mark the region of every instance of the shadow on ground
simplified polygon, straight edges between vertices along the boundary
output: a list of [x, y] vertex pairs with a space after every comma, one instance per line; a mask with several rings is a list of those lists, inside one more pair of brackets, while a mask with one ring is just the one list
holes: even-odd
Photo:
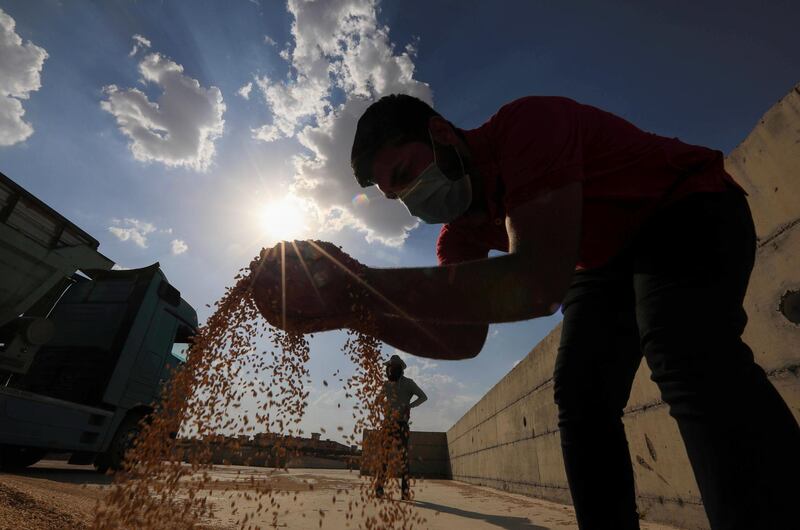
[[549, 530], [548, 528], [534, 524], [526, 517], [517, 517], [483, 513], [464, 510], [448, 506], [422, 501], [414, 501], [415, 507], [432, 510], [438, 512], [446, 513], [461, 517], [473, 519], [478, 519], [506, 530]]
[[42, 466], [40, 467], [31, 467], [23, 470], [6, 473], [20, 476], [33, 477], [57, 482], [75, 484], [87, 484], [104, 485], [111, 484], [114, 476], [102, 474], [92, 469], [65, 469], [56, 467], [52, 468]]

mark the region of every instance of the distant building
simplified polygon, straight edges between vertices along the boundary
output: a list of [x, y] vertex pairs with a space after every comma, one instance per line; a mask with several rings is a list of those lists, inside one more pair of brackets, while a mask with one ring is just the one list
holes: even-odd
[[212, 464], [246, 465], [265, 467], [353, 468], [358, 468], [360, 453], [356, 445], [349, 446], [335, 441], [321, 439], [321, 433], [311, 433], [311, 438], [279, 435], [275, 433], [258, 433], [252, 437], [241, 435], [233, 437], [227, 437], [220, 435], [210, 436], [203, 439], [182, 439], [177, 442], [185, 461], [189, 461], [189, 453], [209, 457]]

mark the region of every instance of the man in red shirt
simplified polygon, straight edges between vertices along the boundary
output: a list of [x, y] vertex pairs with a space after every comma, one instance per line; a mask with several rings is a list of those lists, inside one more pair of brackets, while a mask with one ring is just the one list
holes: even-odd
[[[554, 379], [562, 447], [569, 484], [581, 528], [636, 529], [638, 524], [631, 462], [621, 418], [638, 365], [644, 356], [682, 435], [713, 529], [790, 528], [794, 522], [793, 504], [800, 495], [797, 484], [800, 428], [741, 337], [747, 319], [742, 304], [754, 258], [756, 236], [744, 192], [724, 170], [722, 153], [649, 133], [610, 113], [560, 97], [526, 97], [504, 105], [487, 123], [473, 130], [459, 130], [418, 98], [392, 94], [371, 105], [358, 122], [351, 158], [356, 178], [362, 186], [377, 185], [387, 198], [401, 200], [412, 214], [429, 223], [444, 223], [436, 246], [440, 267], [373, 270], [356, 262], [334, 247], [308, 242], [296, 244], [300, 254], [312, 248], [328, 256], [327, 287], [315, 291], [321, 301], [302, 295], [302, 278], [296, 278], [284, 296], [286, 311], [279, 319], [266, 307], [280, 277], [277, 266], [262, 258], [255, 288], [255, 301], [270, 320], [281, 327], [305, 332], [364, 326], [363, 317], [352, 310], [353, 296], [370, 311], [369, 333], [411, 354], [442, 359], [469, 358], [481, 351], [489, 323], [518, 321], [552, 314], [561, 306], [564, 320]], [[508, 253], [488, 259], [491, 249]]]

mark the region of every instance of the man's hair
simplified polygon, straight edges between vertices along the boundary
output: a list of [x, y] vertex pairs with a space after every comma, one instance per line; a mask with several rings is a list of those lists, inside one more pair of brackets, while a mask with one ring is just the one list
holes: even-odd
[[363, 188], [373, 184], [372, 165], [374, 156], [379, 149], [387, 145], [395, 145], [415, 141], [429, 142], [428, 121], [433, 116], [441, 116], [430, 105], [415, 97], [404, 94], [392, 94], [381, 98], [368, 107], [358, 122], [351, 152], [351, 164], [356, 179]]

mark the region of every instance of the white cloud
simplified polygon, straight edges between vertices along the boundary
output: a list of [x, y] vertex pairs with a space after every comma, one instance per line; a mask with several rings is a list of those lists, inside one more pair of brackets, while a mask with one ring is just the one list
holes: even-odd
[[433, 362], [429, 359], [423, 358], [416, 358], [416, 362], [420, 367], [420, 369], [425, 370], [430, 370], [434, 369], [438, 367], [438, 363]]
[[319, 389], [312, 385], [309, 390], [310, 390], [310, 394], [318, 395], [310, 403], [309, 408], [330, 407], [341, 403], [347, 399], [345, 390], [343, 387], [326, 389], [327, 388]]
[[147, 236], [157, 230], [153, 224], [133, 218], [126, 218], [122, 220], [116, 219], [112, 220], [112, 226], [107, 229], [115, 236], [121, 241], [131, 241], [141, 248], [147, 248]]
[[410, 363], [405, 372], [406, 376], [414, 380], [428, 397], [428, 401], [412, 411], [412, 429], [419, 430], [447, 431], [481, 396], [466, 389], [466, 385], [451, 375], [443, 372], [434, 370], [438, 365], [422, 358], [414, 358], [414, 364]]
[[133, 47], [129, 53], [129, 57], [134, 56], [140, 49], [151, 48], [151, 41], [140, 35], [136, 34], [132, 38], [134, 41]]
[[15, 32], [15, 20], [0, 8], [0, 146], [9, 146], [25, 140], [33, 134], [34, 130], [31, 124], [22, 120], [25, 112], [21, 101], [29, 98], [30, 92], [37, 91], [41, 86], [41, 73], [44, 61], [49, 57], [45, 50], [29, 41], [23, 44], [21, 37]]
[[477, 402], [480, 396], [450, 388], [423, 388], [429, 397], [429, 401], [412, 410], [411, 426], [412, 430], [421, 431], [447, 431]]
[[250, 94], [253, 87], [253, 83], [252, 82], [248, 82], [248, 83], [240, 88], [237, 92], [237, 94], [246, 100], [249, 100]]
[[427, 358], [414, 356], [396, 348], [393, 348], [392, 355], [397, 355], [409, 366], [416, 365], [418, 370], [427, 371], [433, 370], [439, 366], [439, 364]]
[[269, 142], [282, 138], [282, 136], [279, 130], [276, 126], [270, 125], [264, 125], [260, 127], [252, 130], [253, 136], [256, 139], [264, 141]]
[[435, 372], [428, 372], [420, 366], [416, 365], [410, 365], [405, 371], [405, 376], [406, 376], [414, 380], [420, 387], [424, 386], [429, 387], [434, 386], [439, 387], [443, 385], [454, 384], [458, 384], [451, 375]]
[[[162, 234], [170, 236], [173, 232], [172, 228], [161, 229], [157, 228], [154, 224], [134, 218], [125, 218], [123, 219], [112, 219], [111, 226], [107, 227], [109, 231], [121, 241], [130, 241], [141, 248], [148, 248], [150, 236], [163, 237]], [[189, 251], [189, 246], [184, 240], [176, 238], [170, 242], [170, 250], [173, 255], [179, 255]]]
[[158, 53], [150, 53], [138, 64], [143, 83], [155, 83], [163, 92], [156, 102], [151, 102], [141, 90], [135, 88], [121, 89], [115, 85], [105, 86], [104, 91], [107, 99], [101, 102], [101, 108], [115, 116], [121, 132], [130, 139], [130, 148], [135, 158], [141, 161], [157, 161], [169, 166], [182, 166], [204, 171], [211, 164], [215, 151], [214, 141], [222, 134], [224, 127], [223, 115], [226, 109], [221, 92], [218, 87], [203, 88], [197, 80], [185, 75], [183, 67]]
[[[325, 2], [290, 0], [287, 6], [293, 19], [291, 46], [281, 52], [281, 57], [290, 62], [291, 70], [287, 79], [256, 78], [256, 85], [272, 113], [272, 122], [252, 130], [254, 138], [269, 142], [288, 137], [296, 137], [309, 153], [295, 158], [296, 170], [293, 191], [314, 201], [322, 221], [320, 229], [337, 230], [347, 227], [362, 231], [368, 241], [378, 241], [388, 245], [400, 245], [417, 223], [397, 201], [388, 201], [371, 191], [372, 198], [354, 202], [354, 198], [363, 192], [353, 179], [349, 156], [357, 120], [372, 101], [386, 94], [402, 92], [416, 96], [430, 103], [432, 99], [430, 87], [414, 78], [413, 54], [417, 45], [397, 54], [386, 26], [379, 25], [375, 0], [332, 0]], [[337, 105], [331, 100], [335, 88], [345, 94], [345, 102]]]
[[173, 255], [179, 255], [185, 253], [189, 248], [187, 244], [183, 240], [177, 239], [171, 240], [171, 250]]
[[264, 38], [264, 43], [269, 45], [272, 46], [277, 46], [277, 42], [271, 37], [269, 35], [265, 35]]
[[122, 271], [126, 270], [130, 270], [130, 268], [118, 264], [114, 264], [112, 267], [112, 270], [118, 270]]

